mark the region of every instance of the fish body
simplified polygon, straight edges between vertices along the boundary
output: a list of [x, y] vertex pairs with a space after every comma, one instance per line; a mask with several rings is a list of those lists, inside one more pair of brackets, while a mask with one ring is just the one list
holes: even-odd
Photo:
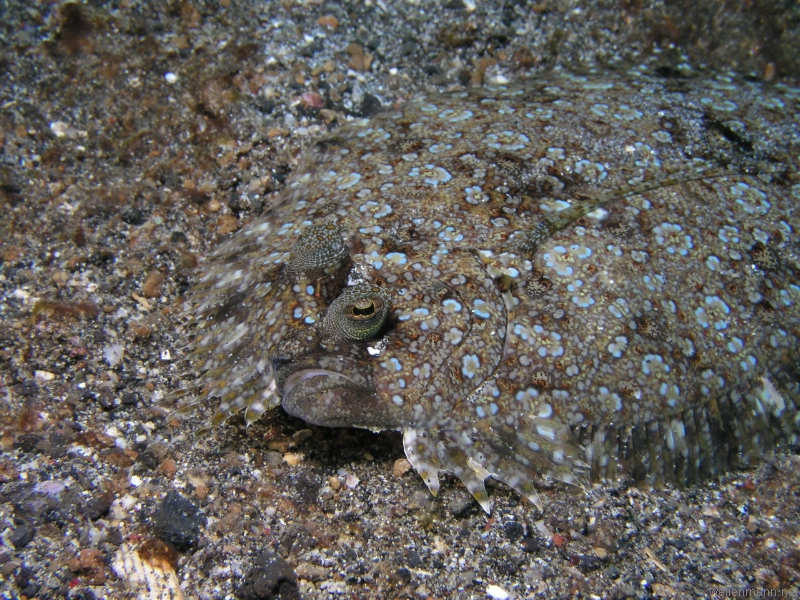
[[283, 193], [259, 219], [220, 246], [189, 296], [188, 311], [198, 321], [191, 359], [198, 372], [198, 401], [220, 397], [213, 425], [244, 409], [248, 423], [276, 405], [314, 425], [402, 430], [407, 457], [435, 494], [440, 470], [455, 472], [488, 512], [490, 504], [483, 482], [489, 475], [503, 481], [542, 507], [532, 481], [542, 475], [579, 486], [595, 478], [627, 476], [654, 485], [684, 485], [751, 462], [798, 437], [800, 301], [800, 177], [800, 91], [784, 86], [765, 86], [722, 77], [708, 81], [612, 76], [597, 78], [564, 75], [518, 87], [470, 90], [417, 98], [373, 118], [343, 126], [309, 148]]

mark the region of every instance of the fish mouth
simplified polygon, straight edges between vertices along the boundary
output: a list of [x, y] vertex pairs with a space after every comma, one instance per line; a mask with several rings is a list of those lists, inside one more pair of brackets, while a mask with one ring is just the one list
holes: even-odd
[[295, 371], [284, 380], [283, 393], [284, 397], [290, 397], [293, 389], [304, 381], [316, 377], [331, 377], [335, 378], [339, 377], [351, 382], [353, 381], [342, 374], [323, 369], [308, 368]]
[[331, 427], [345, 427], [356, 426], [370, 428], [373, 421], [370, 408], [375, 406], [375, 388], [371, 377], [372, 367], [351, 357], [332, 355], [313, 355], [283, 364], [276, 369], [276, 379], [284, 410], [288, 413], [315, 425]]

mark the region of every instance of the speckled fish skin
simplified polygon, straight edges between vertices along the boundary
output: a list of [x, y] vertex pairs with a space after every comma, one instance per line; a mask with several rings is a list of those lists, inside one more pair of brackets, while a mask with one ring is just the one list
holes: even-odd
[[[371, 119], [344, 126], [311, 147], [284, 192], [261, 218], [218, 248], [188, 299], [188, 311], [198, 320], [192, 365], [199, 371], [197, 401], [221, 397], [212, 425], [243, 409], [248, 423], [276, 405], [312, 424], [402, 430], [407, 457], [435, 494], [440, 470], [455, 472], [488, 512], [484, 478], [493, 475], [541, 506], [533, 481], [543, 476], [578, 485], [597, 478], [631, 477], [652, 485], [684, 485], [758, 460], [777, 446], [798, 443], [800, 309], [800, 208], [800, 92], [795, 88], [744, 83], [724, 76], [708, 81], [633, 76], [596, 78], [561, 75], [510, 89], [477, 89], [416, 99]], [[356, 324], [357, 337], [340, 330], [339, 313]], [[362, 319], [377, 319], [371, 329], [360, 329]]]

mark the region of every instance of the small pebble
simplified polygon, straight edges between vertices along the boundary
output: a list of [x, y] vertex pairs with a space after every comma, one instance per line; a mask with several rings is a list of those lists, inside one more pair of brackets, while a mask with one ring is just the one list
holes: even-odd
[[525, 527], [517, 521], [510, 521], [505, 523], [503, 527], [506, 536], [509, 541], [513, 543], [522, 538], [525, 532]]
[[487, 595], [496, 600], [509, 600], [510, 595], [507, 591], [500, 587], [496, 585], [488, 585], [486, 591]]
[[412, 464], [405, 458], [395, 460], [393, 466], [392, 473], [394, 477], [400, 477], [412, 469]]
[[19, 550], [27, 546], [33, 539], [35, 532], [33, 527], [24, 522], [21, 522], [16, 525], [9, 535], [8, 540], [13, 545], [15, 549]]
[[300, 594], [297, 588], [297, 577], [289, 564], [282, 558], [270, 550], [264, 550], [253, 560], [251, 569], [242, 579], [237, 591], [236, 597], [240, 600], [265, 600], [273, 598], [284, 598], [288, 600], [300, 599]]
[[104, 357], [108, 365], [113, 368], [121, 362], [125, 351], [123, 346], [119, 344], [112, 344], [104, 348]]
[[283, 455], [283, 461], [290, 466], [296, 466], [302, 462], [304, 457], [302, 453], [291, 453], [287, 452], [287, 453]]
[[195, 546], [199, 538], [200, 530], [205, 521], [204, 517], [197, 506], [174, 490], [169, 492], [153, 513], [153, 530], [161, 539], [170, 543], [180, 551], [185, 551]]
[[162, 292], [162, 288], [165, 280], [165, 275], [161, 270], [155, 269], [149, 273], [142, 286], [142, 292], [145, 298], [156, 298], [160, 296]]
[[170, 458], [165, 458], [159, 466], [159, 470], [167, 477], [171, 479], [174, 477], [177, 471], [177, 466], [175, 461]]

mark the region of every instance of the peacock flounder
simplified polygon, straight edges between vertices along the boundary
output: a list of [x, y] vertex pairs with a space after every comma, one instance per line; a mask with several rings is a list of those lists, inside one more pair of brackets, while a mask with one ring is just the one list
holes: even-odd
[[340, 128], [311, 147], [283, 193], [259, 220], [220, 246], [187, 301], [197, 321], [193, 358], [199, 400], [222, 398], [211, 426], [244, 409], [248, 424], [276, 405], [315, 425], [402, 430], [407, 458], [436, 494], [439, 470], [454, 472], [488, 512], [490, 504], [483, 481], [492, 475], [542, 506], [532, 481], [543, 476], [578, 485], [595, 478], [627, 476], [650, 485], [685, 484], [752, 462], [777, 447], [798, 441], [800, 302], [800, 90], [721, 78], [705, 81], [635, 77], [560, 76], [516, 88], [471, 90], [418, 98], [374, 118]]

